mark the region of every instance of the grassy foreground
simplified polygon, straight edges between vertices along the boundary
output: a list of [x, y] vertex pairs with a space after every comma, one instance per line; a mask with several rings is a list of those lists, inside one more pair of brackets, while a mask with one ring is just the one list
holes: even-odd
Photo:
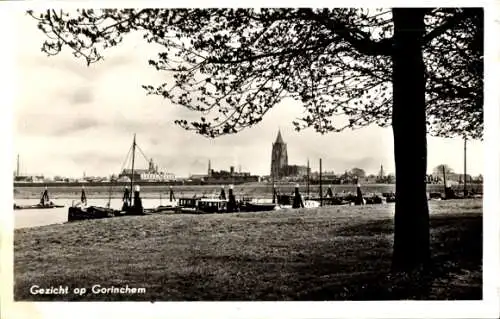
[[[311, 210], [293, 210], [257, 213], [191, 216], [187, 215], [167, 215], [128, 217], [15, 230], [14, 245], [14, 300], [139, 300], [156, 301], [205, 300], [360, 300], [437, 299], [482, 299], [482, 200], [430, 201], [432, 253], [435, 267], [430, 274], [413, 274], [409, 276], [390, 274], [393, 232], [393, 205], [382, 205], [358, 207], [327, 207]], [[96, 284], [103, 286], [146, 288], [146, 294], [90, 294], [91, 286]], [[42, 287], [69, 285], [69, 295], [31, 295], [30, 288], [33, 284]], [[71, 293], [74, 287], [87, 287], [87, 293], [81, 296]]]

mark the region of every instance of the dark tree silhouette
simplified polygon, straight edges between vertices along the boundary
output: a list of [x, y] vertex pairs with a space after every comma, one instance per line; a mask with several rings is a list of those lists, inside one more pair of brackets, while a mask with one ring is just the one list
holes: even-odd
[[120, 43], [124, 35], [133, 31], [142, 32], [145, 40], [155, 44], [163, 50], [150, 64], [160, 71], [173, 72], [173, 80], [156, 86], [144, 85], [148, 93], [160, 96], [203, 114], [200, 120], [188, 123], [184, 118], [176, 121], [182, 127], [210, 137], [233, 133], [259, 123], [268, 110], [285, 98], [292, 98], [302, 102], [305, 110], [303, 118], [294, 122], [297, 130], [310, 126], [320, 133], [333, 132], [362, 127], [372, 123], [393, 128], [396, 171], [396, 203], [393, 265], [395, 270], [412, 270], [429, 263], [429, 216], [425, 184], [427, 151], [426, 142], [427, 133], [439, 136], [464, 136], [468, 138], [481, 138], [483, 129], [483, 10], [474, 8], [398, 8], [390, 10], [338, 9], [302, 9], [199, 9], [181, 10], [151, 9], [134, 10], [130, 9], [80, 10], [71, 13], [51, 10], [31, 15], [38, 20], [38, 27], [49, 37], [41, 49], [49, 55], [56, 55], [66, 46], [72, 49], [76, 57], [83, 57], [89, 65], [102, 59], [102, 50]]
[[351, 169], [350, 173], [354, 176], [359, 177], [357, 178], [362, 178], [366, 176], [366, 174], [364, 170], [360, 168], [354, 168], [352, 169]]
[[443, 167], [445, 172], [447, 174], [453, 173], [453, 169], [451, 168], [446, 164], [440, 164], [433, 169], [433, 173], [436, 175], [442, 175], [443, 173]]

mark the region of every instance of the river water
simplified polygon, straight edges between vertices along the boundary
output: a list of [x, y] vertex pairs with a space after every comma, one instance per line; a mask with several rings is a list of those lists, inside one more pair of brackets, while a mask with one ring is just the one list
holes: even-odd
[[[58, 205], [66, 205], [62, 208], [44, 209], [34, 209], [14, 210], [14, 229], [34, 227], [55, 224], [61, 224], [67, 222], [68, 208], [80, 201], [76, 199], [58, 198], [51, 200]], [[174, 204], [165, 199], [143, 198], [142, 203], [144, 208], [155, 208], [161, 205]], [[93, 199], [88, 201], [88, 206], [97, 206], [104, 207], [108, 204], [108, 199]], [[38, 202], [36, 199], [16, 199], [15, 201], [17, 205], [32, 205]], [[114, 209], [121, 209], [122, 205], [121, 199], [115, 198], [110, 200], [110, 207]], [[255, 202], [266, 203], [270, 203], [272, 199], [256, 199]]]
[[[21, 228], [41, 226], [55, 224], [59, 224], [67, 222], [68, 208], [74, 203], [80, 202], [76, 199], [58, 198], [56, 199], [51, 199], [56, 205], [66, 205], [62, 208], [44, 209], [35, 209], [13, 210], [13, 223], [15, 229]], [[143, 207], [148, 208], [154, 208], [160, 205], [168, 205], [168, 200], [152, 199], [145, 198], [147, 199], [142, 199]], [[93, 199], [88, 201], [88, 206], [99, 206], [103, 207], [107, 205], [109, 199]], [[16, 199], [15, 203], [19, 205], [31, 205], [39, 203], [37, 199]], [[122, 205], [122, 201], [120, 199], [116, 198], [111, 200], [110, 207], [116, 209], [120, 209]]]

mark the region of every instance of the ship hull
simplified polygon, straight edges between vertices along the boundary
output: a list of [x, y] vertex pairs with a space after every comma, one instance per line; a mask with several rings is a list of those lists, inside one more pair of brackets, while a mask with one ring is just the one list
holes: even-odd
[[58, 208], [62, 208], [65, 206], [63, 205], [45, 205], [38, 204], [34, 205], [24, 205], [22, 206], [18, 205], [14, 205], [14, 210], [18, 210], [33, 209], [49, 209]]
[[86, 208], [78, 207], [70, 207], [68, 210], [68, 222], [74, 221], [94, 219], [110, 218], [112, 217], [119, 216], [119, 212], [115, 210], [108, 208], [91, 206]]

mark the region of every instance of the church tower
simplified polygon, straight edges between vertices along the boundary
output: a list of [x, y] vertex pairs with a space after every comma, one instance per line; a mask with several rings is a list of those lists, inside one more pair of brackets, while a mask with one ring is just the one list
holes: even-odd
[[379, 173], [379, 176], [377, 176], [381, 178], [385, 177], [384, 168], [383, 170], [383, 165], [381, 165]]
[[279, 130], [276, 140], [272, 145], [271, 173], [272, 180], [278, 180], [282, 177], [283, 169], [288, 166], [287, 146], [284, 142]]

